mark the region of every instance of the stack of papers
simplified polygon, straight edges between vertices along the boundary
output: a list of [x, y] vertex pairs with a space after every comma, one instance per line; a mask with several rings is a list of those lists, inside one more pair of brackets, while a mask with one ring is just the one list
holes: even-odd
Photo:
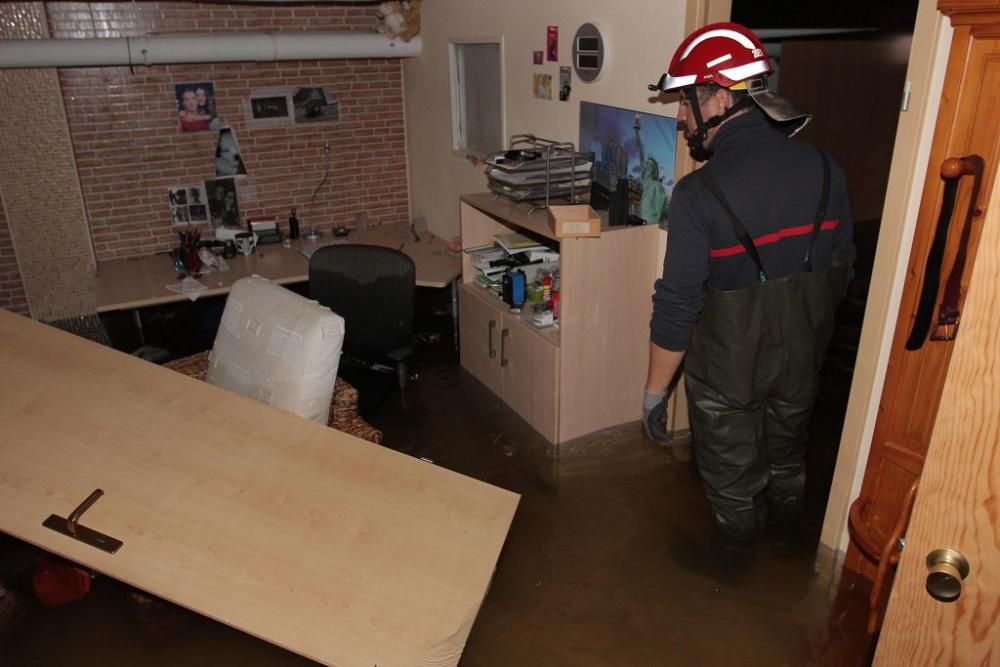
[[565, 197], [573, 192], [582, 193], [589, 190], [593, 163], [593, 153], [573, 153], [567, 150], [513, 150], [494, 153], [486, 158], [488, 166], [486, 171], [490, 190], [517, 201], [544, 199], [548, 197]]

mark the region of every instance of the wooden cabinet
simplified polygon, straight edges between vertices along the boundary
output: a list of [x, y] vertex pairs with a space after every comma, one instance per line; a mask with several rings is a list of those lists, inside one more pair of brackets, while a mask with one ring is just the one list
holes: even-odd
[[546, 210], [531, 211], [531, 206], [484, 194], [461, 197], [462, 247], [471, 248], [491, 242], [493, 234], [516, 231], [537, 237], [560, 251], [560, 329], [536, 329], [529, 321], [530, 313], [512, 314], [505, 303], [474, 282], [476, 273], [467, 255], [463, 259], [463, 283], [460, 289], [461, 365], [495, 393], [551, 442], [558, 443], [607, 427], [639, 419], [648, 352], [648, 334], [652, 288], [660, 270], [656, 255], [658, 229], [653, 226], [602, 229], [602, 237], [553, 239]]

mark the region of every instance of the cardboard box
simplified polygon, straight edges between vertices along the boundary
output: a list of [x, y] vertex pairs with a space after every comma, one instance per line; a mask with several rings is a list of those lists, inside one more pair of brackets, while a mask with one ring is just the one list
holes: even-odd
[[599, 237], [601, 233], [601, 219], [598, 215], [589, 205], [581, 204], [579, 205], [553, 205], [548, 208], [550, 225], [556, 238], [573, 237]]

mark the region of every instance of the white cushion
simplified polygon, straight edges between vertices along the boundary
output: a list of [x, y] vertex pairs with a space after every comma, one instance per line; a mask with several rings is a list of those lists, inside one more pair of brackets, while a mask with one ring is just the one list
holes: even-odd
[[206, 381], [323, 424], [327, 422], [345, 331], [343, 318], [324, 307], [265, 279], [256, 276], [240, 279], [232, 287], [210, 357]]

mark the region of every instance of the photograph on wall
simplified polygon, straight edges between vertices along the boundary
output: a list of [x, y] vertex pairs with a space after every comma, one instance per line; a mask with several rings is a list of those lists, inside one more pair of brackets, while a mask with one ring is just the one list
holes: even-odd
[[547, 74], [535, 73], [533, 76], [533, 94], [534, 98], [552, 100], [552, 74]]
[[339, 120], [339, 104], [334, 93], [325, 91], [322, 87], [307, 87], [297, 89], [293, 96], [294, 118], [296, 124], [309, 123], [331, 122]]
[[294, 124], [293, 111], [294, 107], [293, 98], [293, 90], [289, 88], [254, 89], [245, 101], [244, 107], [247, 126], [251, 128], [282, 127]]
[[241, 226], [240, 215], [238, 205], [236, 182], [235, 178], [221, 178], [205, 181], [205, 191], [208, 197], [208, 211], [212, 227], [228, 227], [237, 228]]
[[179, 206], [177, 207], [172, 207], [171, 214], [171, 221], [173, 225], [187, 225], [190, 221], [187, 206]]
[[664, 116], [581, 101], [580, 114], [580, 151], [594, 151], [595, 157], [594, 180], [612, 192], [629, 191], [630, 195], [629, 213], [639, 217], [649, 224], [657, 224], [665, 228], [670, 199], [674, 185], [674, 166], [677, 136], [676, 119]]
[[568, 66], [561, 66], [559, 69], [559, 101], [566, 101], [569, 99], [571, 91], [571, 68]]
[[168, 197], [171, 213], [171, 221], [173, 225], [194, 224], [204, 223], [208, 220], [205, 190], [203, 186], [179, 186], [168, 189]]
[[540, 50], [536, 50], [538, 51], [533, 51], [532, 61], [534, 65], [542, 65], [544, 61], [544, 52]]
[[246, 170], [234, 131], [229, 126], [224, 126], [219, 131], [215, 156], [215, 174], [217, 178], [241, 175], [246, 175]]
[[216, 110], [216, 103], [214, 93], [214, 85], [209, 82], [175, 84], [175, 94], [181, 130], [185, 132], [193, 132], [215, 130], [219, 128]]

